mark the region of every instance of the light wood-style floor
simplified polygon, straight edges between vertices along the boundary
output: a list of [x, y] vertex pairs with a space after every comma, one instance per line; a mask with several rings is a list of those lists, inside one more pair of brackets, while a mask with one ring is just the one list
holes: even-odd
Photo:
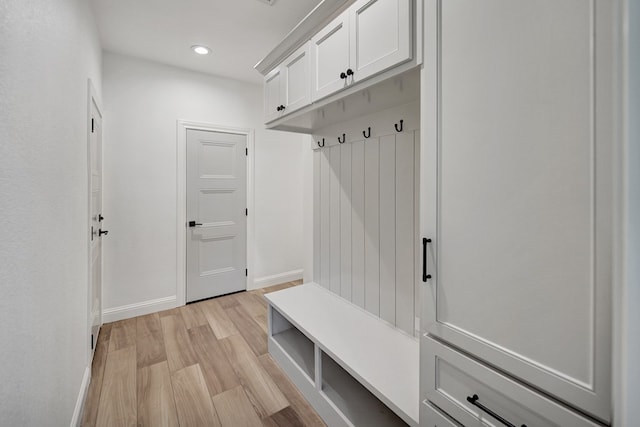
[[267, 312], [263, 294], [299, 284], [291, 282], [261, 290], [239, 293], [188, 305], [174, 309], [104, 325], [100, 333], [92, 367], [92, 378], [82, 420], [82, 426], [266, 426], [326, 426], [323, 422], [271, 358], [267, 349]]

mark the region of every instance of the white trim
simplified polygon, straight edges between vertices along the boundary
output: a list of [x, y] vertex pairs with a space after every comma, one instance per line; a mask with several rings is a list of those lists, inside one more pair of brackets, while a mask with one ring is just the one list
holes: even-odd
[[111, 308], [105, 309], [103, 311], [103, 321], [107, 323], [152, 313], [173, 308], [176, 307], [176, 295], [173, 296], [160, 298]]
[[81, 384], [80, 390], [78, 396], [74, 410], [70, 424], [70, 427], [79, 427], [81, 422], [84, 406], [90, 383], [91, 377], [91, 369], [89, 365], [85, 370]]
[[[91, 293], [92, 285], [92, 264], [91, 241], [90, 228], [91, 230], [91, 210], [92, 190], [91, 151], [90, 147], [91, 143], [91, 124], [92, 104], [95, 106], [101, 120], [100, 132], [102, 132], [103, 120], [102, 104], [92, 81], [89, 77], [87, 85], [88, 86], [87, 113], [87, 127], [86, 131], [87, 145], [87, 204], [86, 227], [87, 235], [86, 239], [87, 245], [87, 274], [86, 278], [87, 288], [87, 327], [86, 336], [87, 362], [90, 368], [93, 359], [94, 349], [91, 348], [92, 321], [91, 317], [92, 313], [91, 301], [92, 297]], [[103, 181], [104, 179], [103, 166], [101, 164], [100, 168]], [[100, 327], [103, 323], [102, 313], [100, 313]], [[101, 137], [100, 149], [102, 150], [103, 142]], [[100, 160], [103, 164], [103, 157], [101, 152]], [[103, 301], [103, 295], [101, 295], [101, 301]], [[101, 285], [101, 292], [103, 288]]]
[[298, 269], [269, 276], [267, 276], [255, 279], [252, 287], [247, 289], [250, 290], [257, 289], [279, 284], [303, 279], [304, 271], [303, 269]]
[[177, 120], [177, 172], [176, 176], [177, 188], [177, 232], [176, 265], [177, 269], [176, 286], [176, 306], [186, 305], [186, 231], [185, 227], [186, 221], [186, 133], [187, 129], [232, 133], [246, 136], [248, 153], [246, 166], [247, 180], [247, 206], [249, 214], [247, 218], [247, 235], [246, 258], [248, 273], [246, 280], [246, 288], [249, 289], [249, 284], [253, 283], [253, 252], [255, 231], [254, 212], [254, 145], [255, 133], [253, 129], [222, 126], [209, 123], [197, 122], [185, 120]]

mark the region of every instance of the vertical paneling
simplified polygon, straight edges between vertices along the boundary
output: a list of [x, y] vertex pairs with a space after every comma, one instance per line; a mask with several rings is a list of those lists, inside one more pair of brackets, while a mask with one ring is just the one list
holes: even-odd
[[365, 304], [365, 262], [364, 258], [365, 236], [364, 224], [365, 216], [365, 155], [364, 140], [352, 143], [352, 218], [351, 238], [352, 242], [352, 302], [357, 305], [364, 308]]
[[415, 317], [419, 310], [419, 273], [420, 257], [418, 234], [419, 205], [417, 197], [419, 174], [419, 131], [406, 130], [341, 144], [317, 150], [314, 155], [314, 281], [412, 335], [415, 331]]
[[414, 248], [416, 237], [414, 229], [414, 182], [415, 178], [414, 165], [414, 133], [399, 133], [396, 142], [396, 177], [395, 188], [396, 198], [395, 202], [396, 256], [396, 326], [412, 334], [414, 327], [414, 283], [415, 279]]
[[340, 172], [341, 166], [340, 157], [342, 145], [337, 145], [330, 148], [330, 229], [330, 266], [331, 274], [330, 289], [335, 293], [340, 294], [340, 283], [341, 269], [340, 262], [341, 256], [340, 249], [341, 245], [340, 202], [341, 195], [340, 184]]
[[321, 200], [320, 198], [321, 190], [321, 180], [320, 171], [321, 157], [322, 155], [320, 151], [314, 151], [313, 155], [314, 169], [313, 192], [313, 280], [317, 283], [321, 283], [321, 269], [320, 264], [321, 244], [320, 246], [321, 238], [320, 215]]
[[330, 153], [330, 149], [321, 150], [320, 171], [321, 178], [320, 191], [320, 235], [320, 250], [321, 256], [320, 260], [321, 266], [320, 285], [330, 289], [331, 268], [330, 261], [331, 261], [330, 254], [330, 183], [331, 171], [330, 162], [328, 157]]
[[379, 257], [380, 293], [380, 317], [394, 325], [396, 321], [396, 200], [396, 135], [389, 135], [380, 138], [379, 157], [379, 246], [380, 250]]
[[352, 237], [352, 231], [351, 227], [352, 219], [351, 187], [352, 183], [352, 144], [345, 144], [341, 146], [340, 178], [341, 176], [340, 187], [341, 187], [340, 200], [341, 249], [340, 252], [341, 256], [340, 295], [350, 301], [352, 297], [352, 263], [351, 259], [352, 253], [351, 247]]
[[380, 173], [379, 162], [379, 139], [370, 138], [365, 144], [365, 257], [365, 309], [374, 314], [379, 315], [380, 305], [380, 270], [379, 211], [379, 177]]

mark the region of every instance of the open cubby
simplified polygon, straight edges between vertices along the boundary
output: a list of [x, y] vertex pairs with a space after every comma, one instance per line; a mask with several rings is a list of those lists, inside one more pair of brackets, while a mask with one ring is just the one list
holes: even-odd
[[301, 332], [276, 310], [272, 310], [272, 338], [306, 375], [311, 382], [315, 382], [314, 343]]
[[331, 401], [354, 426], [408, 426], [405, 422], [339, 365], [328, 355], [322, 352], [322, 391], [329, 401]]

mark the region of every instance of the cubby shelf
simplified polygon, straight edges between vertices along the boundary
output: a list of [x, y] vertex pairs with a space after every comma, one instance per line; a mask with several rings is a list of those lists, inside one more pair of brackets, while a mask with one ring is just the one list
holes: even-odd
[[265, 295], [269, 305], [269, 352], [329, 426], [418, 426], [419, 395], [418, 391], [419, 369], [419, 344], [417, 340], [313, 282]]

